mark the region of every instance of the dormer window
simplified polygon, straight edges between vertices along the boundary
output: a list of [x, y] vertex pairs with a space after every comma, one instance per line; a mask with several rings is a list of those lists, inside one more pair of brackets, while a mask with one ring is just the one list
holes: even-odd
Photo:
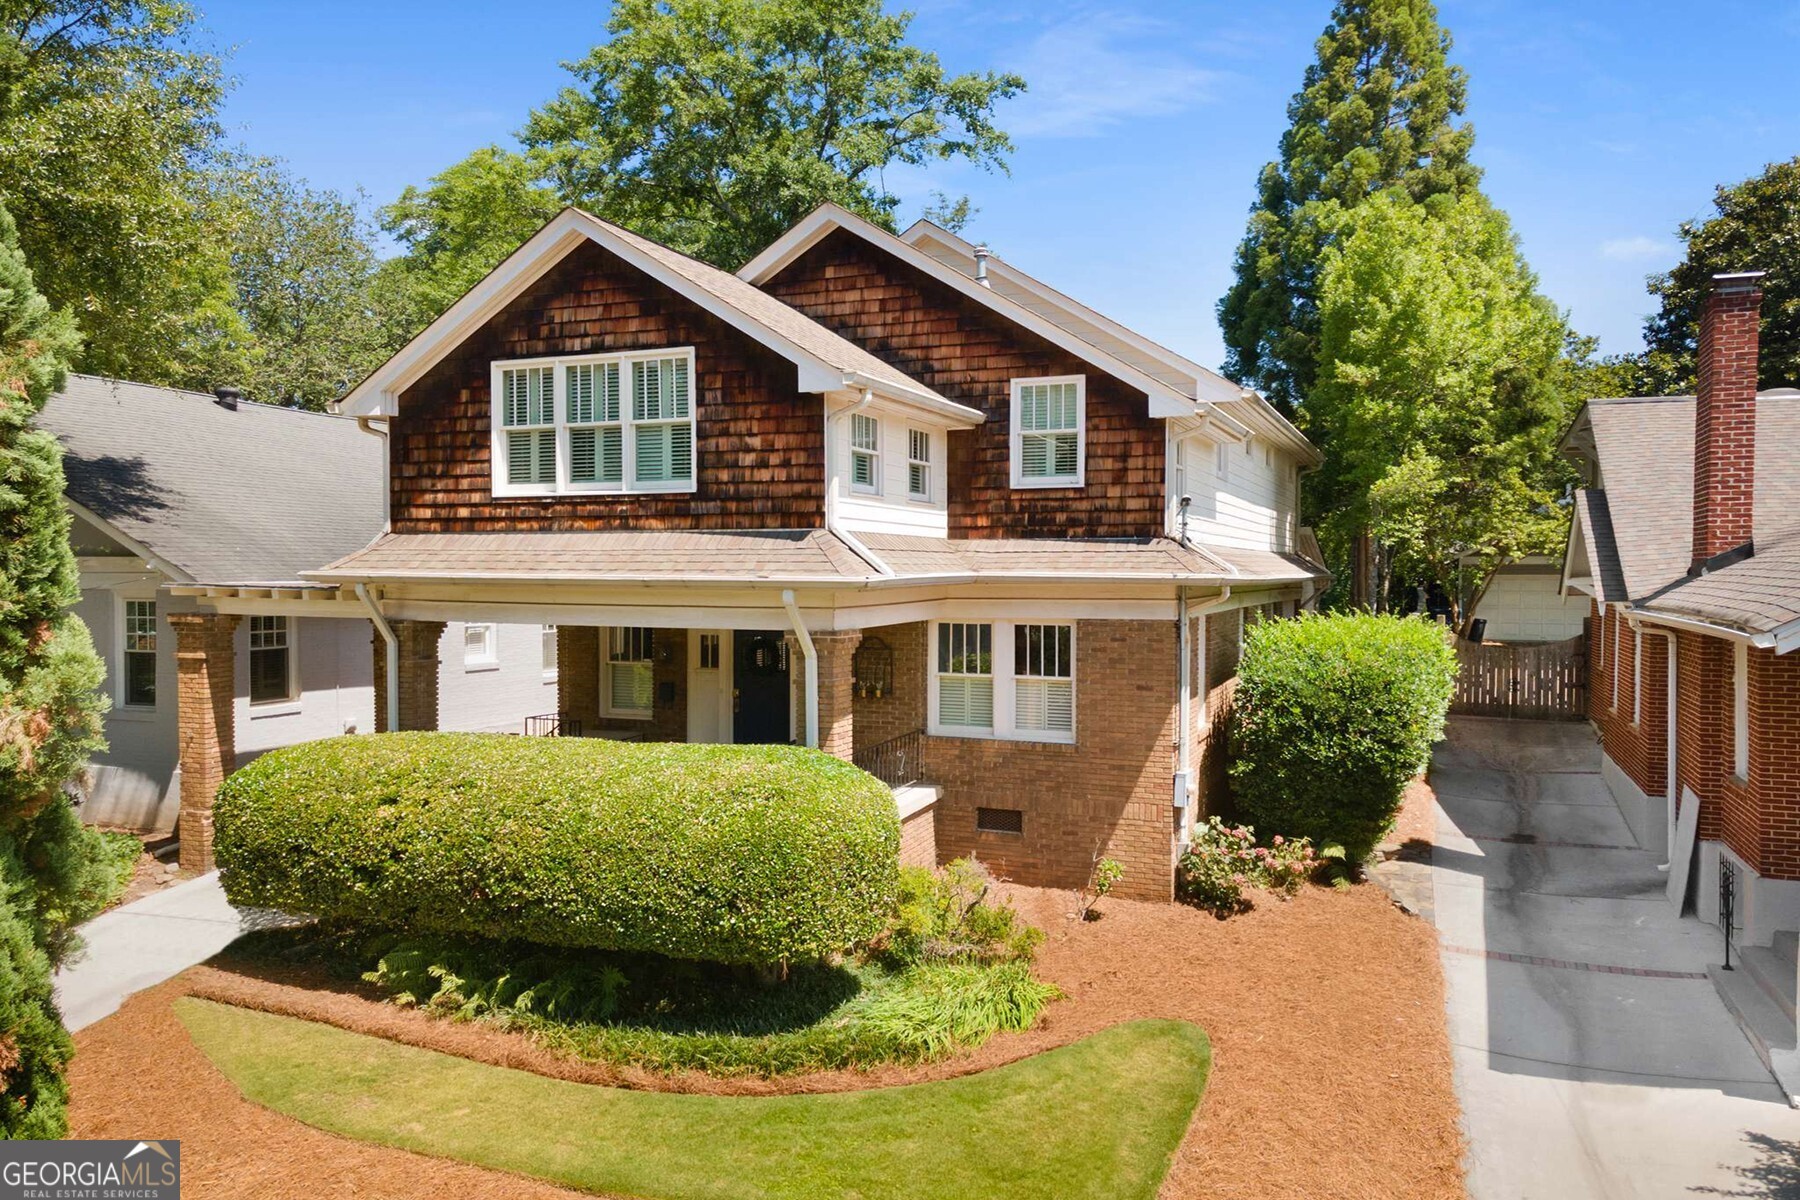
[[1013, 488], [1076, 487], [1084, 486], [1085, 438], [1085, 376], [1050, 377], [1012, 380], [1011, 481]]
[[880, 423], [875, 417], [862, 413], [852, 413], [851, 418], [851, 486], [853, 491], [877, 494], [880, 490]]
[[616, 355], [586, 356], [494, 363], [492, 369], [494, 464], [493, 492], [497, 497], [567, 494], [689, 492], [696, 488], [694, 357], [691, 347]]

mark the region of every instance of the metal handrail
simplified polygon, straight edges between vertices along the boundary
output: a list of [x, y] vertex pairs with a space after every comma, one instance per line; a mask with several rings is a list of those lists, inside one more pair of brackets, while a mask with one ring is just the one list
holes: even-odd
[[556, 712], [525, 717], [524, 730], [525, 736], [574, 737], [582, 737], [582, 728], [580, 720], [568, 712]]
[[864, 748], [854, 753], [853, 758], [855, 765], [873, 775], [891, 788], [897, 788], [918, 782], [923, 778], [923, 756], [924, 730], [916, 730]]

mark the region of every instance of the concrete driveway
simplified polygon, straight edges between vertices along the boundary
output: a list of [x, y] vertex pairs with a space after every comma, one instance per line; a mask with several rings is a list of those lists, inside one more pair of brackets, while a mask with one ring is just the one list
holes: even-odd
[[1704, 970], [1722, 951], [1717, 930], [1673, 913], [1655, 857], [1638, 849], [1599, 776], [1599, 748], [1586, 724], [1456, 718], [1434, 757], [1431, 777], [1439, 802], [1437, 842], [1432, 854], [1433, 915], [1440, 933], [1457, 1086], [1469, 1138], [1468, 1183], [1474, 1200], [1560, 1200], [1695, 1196], [1800, 1197], [1800, 1121], [1719, 999]]

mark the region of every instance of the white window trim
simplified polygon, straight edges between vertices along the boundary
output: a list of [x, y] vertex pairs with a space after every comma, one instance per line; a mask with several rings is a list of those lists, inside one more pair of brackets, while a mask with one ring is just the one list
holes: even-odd
[[[910, 502], [930, 505], [934, 503], [935, 480], [931, 456], [933, 432], [922, 428], [909, 427], [907, 431], [907, 495]], [[922, 493], [912, 490], [912, 476], [914, 467], [923, 467], [925, 489]], [[914, 440], [921, 437], [925, 439], [926, 458], [913, 457]]]
[[246, 684], [244, 693], [252, 718], [290, 715], [300, 711], [302, 698], [299, 680], [299, 627], [297, 617], [284, 617], [286, 628], [287, 689], [284, 697], [258, 701], [250, 699], [251, 689], [248, 674], [252, 660], [251, 620], [246, 618], [244, 622]]
[[[603, 627], [599, 641], [600, 671], [599, 680], [600, 694], [599, 698], [602, 715], [614, 719], [650, 721], [654, 719], [656, 702], [654, 670], [655, 656], [654, 647], [647, 663], [652, 673], [651, 702], [647, 709], [624, 709], [615, 707], [612, 703], [611, 675], [616, 664], [610, 659], [610, 644], [613, 627]], [[635, 662], [622, 665], [637, 665]], [[667, 636], [667, 630], [661, 632]]]
[[[852, 412], [848, 425], [850, 467], [848, 481], [851, 492], [863, 495], [880, 495], [882, 491], [882, 456], [884, 435], [883, 422], [874, 413]], [[858, 447], [856, 440], [856, 432], [859, 422], [865, 422], [874, 429], [874, 446], [870, 448]], [[856, 464], [860, 456], [870, 460], [870, 482], [858, 483], [856, 479]]]
[[1643, 633], [1641, 627], [1634, 629], [1633, 656], [1634, 671], [1633, 704], [1632, 724], [1635, 726], [1641, 724], [1642, 707], [1643, 654]]
[[[1075, 744], [1079, 730], [1079, 675], [1078, 619], [1050, 617], [1020, 621], [999, 620], [982, 617], [954, 618], [930, 621], [927, 631], [928, 735], [943, 737], [1055, 744]], [[1071, 728], [1066, 734], [1016, 728], [1016, 678], [1014, 657], [1014, 628], [1019, 625], [1066, 625], [1070, 627], [1071, 693]], [[940, 624], [983, 624], [991, 626], [993, 643], [991, 663], [994, 721], [992, 729], [942, 725], [939, 718], [937, 651]]]
[[[490, 362], [490, 488], [493, 499], [580, 495], [638, 495], [683, 494], [697, 492], [700, 466], [698, 419], [701, 400], [694, 346], [679, 346], [640, 351], [498, 360]], [[633, 362], [676, 358], [686, 359], [689, 385], [689, 424], [692, 431], [692, 478], [685, 481], [641, 483], [635, 478], [636, 459], [630, 412], [630, 367]], [[622, 480], [618, 483], [575, 483], [569, 480], [571, 458], [566, 399], [566, 367], [615, 363], [620, 365], [620, 409]], [[552, 415], [556, 436], [556, 461], [554, 482], [513, 484], [506, 477], [506, 429], [501, 418], [501, 389], [502, 371], [550, 366], [552, 382]]]
[[1733, 720], [1733, 774], [1740, 782], [1748, 782], [1749, 770], [1748, 646], [1738, 642], [1734, 647], [1732, 716]]
[[[1013, 378], [1010, 382], [1010, 467], [1011, 487], [1015, 489], [1085, 488], [1086, 432], [1085, 375]], [[1076, 388], [1076, 471], [1074, 475], [1037, 478], [1028, 478], [1023, 475], [1023, 463], [1021, 455], [1020, 392], [1026, 385], [1073, 383]]]
[[1613, 667], [1610, 678], [1610, 710], [1617, 713], [1619, 698], [1618, 662], [1620, 651], [1620, 626], [1622, 622], [1621, 615], [1615, 611], [1612, 621], [1612, 653]]
[[160, 697], [150, 705], [132, 704], [127, 701], [128, 690], [126, 638], [127, 602], [149, 602], [155, 606], [156, 622], [156, 649], [153, 655], [159, 685], [165, 637], [166, 615], [159, 597], [154, 592], [128, 593], [115, 593], [114, 628], [113, 645], [116, 663], [114, 696], [115, 706], [108, 716], [132, 719], [150, 719], [160, 709]]
[[[499, 669], [498, 623], [485, 622], [465, 622], [463, 628], [463, 665], [466, 672], [492, 671]], [[470, 630], [484, 630], [484, 649], [475, 655], [469, 654], [468, 637]]]
[[550, 657], [547, 661], [541, 662], [542, 680], [547, 683], [557, 682], [559, 675], [560, 633], [560, 627], [555, 624], [540, 625], [539, 635], [540, 655], [541, 660], [546, 635], [554, 633], [556, 637], [557, 654]]

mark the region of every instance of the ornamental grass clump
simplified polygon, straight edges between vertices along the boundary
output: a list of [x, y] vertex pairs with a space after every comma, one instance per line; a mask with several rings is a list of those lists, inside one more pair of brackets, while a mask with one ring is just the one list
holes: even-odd
[[851, 764], [810, 750], [784, 746], [691, 745], [448, 733], [395, 733], [333, 738], [272, 751], [229, 777], [215, 805], [216, 854], [230, 901], [422, 936], [472, 937], [772, 968], [842, 953], [876, 937], [894, 908], [899, 821], [890, 789]]
[[1229, 739], [1230, 769], [1236, 806], [1258, 829], [1303, 838], [1353, 864], [1363, 862], [1393, 825], [1408, 781], [1425, 767], [1432, 745], [1441, 737], [1457, 671], [1454, 653], [1441, 627], [1419, 618], [1338, 614], [1260, 623], [1251, 629], [1239, 672]]

